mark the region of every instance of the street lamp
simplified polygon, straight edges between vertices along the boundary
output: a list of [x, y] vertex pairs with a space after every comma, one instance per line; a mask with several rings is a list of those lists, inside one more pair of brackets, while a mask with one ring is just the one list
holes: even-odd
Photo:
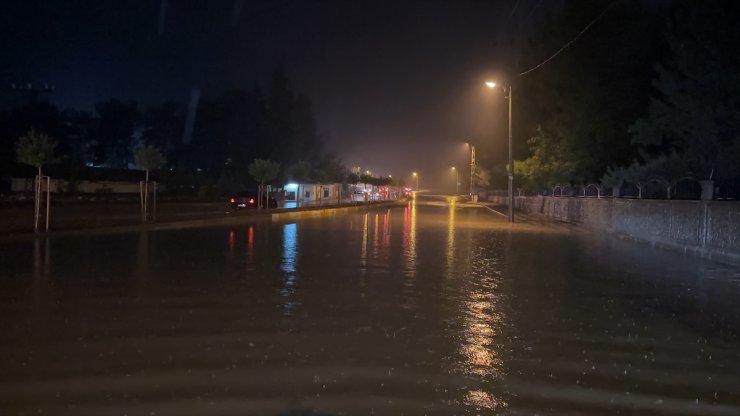
[[416, 181], [416, 191], [418, 191], [419, 187], [419, 174], [418, 176], [417, 172], [413, 172], [412, 175], [413, 176], [415, 177]]
[[460, 186], [459, 177], [459, 172], [454, 166], [450, 169], [455, 172], [456, 176], [456, 183], [455, 181], [456, 187], [456, 195], [459, 195], [459, 184]]
[[475, 146], [470, 143], [465, 143], [468, 144], [471, 148], [471, 152], [470, 173], [470, 188], [469, 188], [471, 200], [472, 200], [473, 196], [474, 179], [475, 163]]
[[[513, 166], [512, 143], [512, 103], [513, 99], [512, 94], [512, 87], [510, 83], [508, 88], [502, 87], [505, 93], [508, 93], [508, 165], [507, 169], [508, 177], [508, 221], [514, 223], [514, 200], [513, 183], [514, 177]], [[494, 82], [488, 81], [485, 84], [487, 88], [493, 89], [498, 85]]]

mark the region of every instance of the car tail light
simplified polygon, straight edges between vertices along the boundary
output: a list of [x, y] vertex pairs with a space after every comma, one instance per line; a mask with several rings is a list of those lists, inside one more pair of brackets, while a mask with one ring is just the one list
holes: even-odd
[[231, 203], [235, 203], [236, 202], [235, 198], [230, 198], [229, 202]]
[[250, 198], [249, 201], [250, 204], [254, 204], [255, 200], [252, 198]]

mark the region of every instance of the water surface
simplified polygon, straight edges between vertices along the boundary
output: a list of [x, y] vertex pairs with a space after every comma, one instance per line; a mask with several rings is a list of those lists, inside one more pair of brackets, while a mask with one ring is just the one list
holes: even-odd
[[310, 414], [341, 415], [376, 414], [392, 415], [539, 414], [740, 415], [740, 271], [644, 245], [532, 223], [510, 227], [503, 218], [485, 210], [441, 202], [287, 222], [263, 220], [238, 226], [68, 236], [0, 242], [0, 413], [64, 415], [283, 415]]

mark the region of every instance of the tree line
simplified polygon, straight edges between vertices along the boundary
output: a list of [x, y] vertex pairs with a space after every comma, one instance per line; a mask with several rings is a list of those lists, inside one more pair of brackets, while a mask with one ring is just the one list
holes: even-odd
[[190, 111], [184, 103], [169, 101], [143, 109], [135, 102], [112, 98], [97, 103], [91, 112], [72, 109], [60, 109], [47, 101], [35, 100], [0, 112], [0, 168], [4, 177], [31, 173], [18, 164], [17, 146], [20, 137], [43, 135], [53, 144], [54, 154], [52, 169], [56, 176], [72, 179], [92, 175], [91, 171], [108, 172], [113, 177], [131, 177], [126, 170], [137, 167], [134, 158], [138, 146], [158, 150], [162, 157], [161, 169], [154, 172], [155, 178], [166, 182], [168, 191], [178, 193], [198, 193], [215, 196], [251, 188], [262, 181], [249, 174], [249, 166], [256, 160], [270, 161], [280, 168], [271, 180], [324, 182], [346, 182], [349, 172], [337, 156], [325, 150], [318, 132], [317, 122], [308, 97], [294, 92], [288, 79], [281, 70], [276, 70], [265, 87], [257, 86], [251, 89], [228, 91], [217, 97], [200, 100]]
[[[556, 185], [584, 186], [592, 183], [615, 189], [630, 187], [637, 190], [634, 196], [642, 196], [642, 189], [649, 183], [661, 183], [670, 198], [679, 182], [688, 179], [695, 181], [714, 181], [721, 195], [740, 197], [740, 77], [737, 70], [740, 66], [736, 45], [740, 44], [740, 3], [717, 0], [702, 2], [679, 1], [655, 2], [624, 0], [608, 4], [584, 0], [568, 0], [560, 9], [544, 18], [530, 36], [510, 76], [515, 87], [514, 124], [517, 186], [529, 192], [539, 193]], [[542, 67], [523, 76], [517, 74], [535, 66], [571, 39], [591, 20], [606, 9], [603, 17], [562, 53]], [[500, 159], [492, 163], [494, 171], [503, 171], [506, 162]]]

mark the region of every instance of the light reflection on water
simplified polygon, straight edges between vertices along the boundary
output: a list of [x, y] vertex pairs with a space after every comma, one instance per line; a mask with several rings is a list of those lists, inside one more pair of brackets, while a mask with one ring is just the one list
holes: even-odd
[[417, 207], [416, 198], [413, 198], [406, 206], [404, 209], [403, 236], [403, 251], [406, 262], [404, 270], [405, 270], [407, 276], [414, 277], [416, 273], [416, 259], [417, 255], [416, 242], [417, 235], [416, 222]]
[[455, 216], [457, 208], [457, 197], [451, 197], [447, 199], [449, 206], [448, 211], [449, 213], [447, 235], [447, 242], [445, 259], [447, 263], [445, 263], [447, 275], [449, 277], [454, 274], [454, 269], [453, 267], [455, 251]]
[[247, 231], [247, 258], [249, 262], [252, 262], [254, 255], [254, 239], [255, 227], [250, 225]]
[[367, 272], [368, 256], [368, 250], [369, 228], [369, 215], [371, 214], [367, 213], [362, 214], [362, 222], [361, 231], [362, 233], [360, 247], [360, 261], [361, 271], [363, 275]]
[[281, 265], [281, 269], [284, 273], [284, 285], [281, 291], [284, 301], [284, 314], [289, 315], [295, 306], [295, 302], [293, 298], [296, 275], [296, 269], [298, 253], [298, 227], [296, 223], [283, 224], [282, 260]]
[[[42, 411], [46, 414], [209, 414], [300, 414], [300, 409], [312, 409], [323, 414], [634, 414], [738, 414], [739, 403], [734, 387], [740, 384], [737, 337], [718, 341], [710, 324], [697, 318], [706, 313], [719, 323], [739, 321], [726, 292], [712, 280], [693, 285], [692, 264], [676, 266], [666, 278], [627, 251], [618, 251], [609, 245], [568, 235], [517, 233], [492, 217], [451, 200], [431, 207], [413, 201], [402, 208], [285, 223], [261, 222], [237, 227], [141, 233], [90, 238], [38, 239], [19, 250], [22, 255], [2, 258], [0, 334], [0, 407], [10, 415]], [[676, 256], [653, 252], [661, 265], [680, 264]], [[688, 314], [700, 324], [682, 325], [669, 317]], [[207, 407], [185, 398], [208, 397]], [[674, 281], [689, 269], [680, 285]]]

